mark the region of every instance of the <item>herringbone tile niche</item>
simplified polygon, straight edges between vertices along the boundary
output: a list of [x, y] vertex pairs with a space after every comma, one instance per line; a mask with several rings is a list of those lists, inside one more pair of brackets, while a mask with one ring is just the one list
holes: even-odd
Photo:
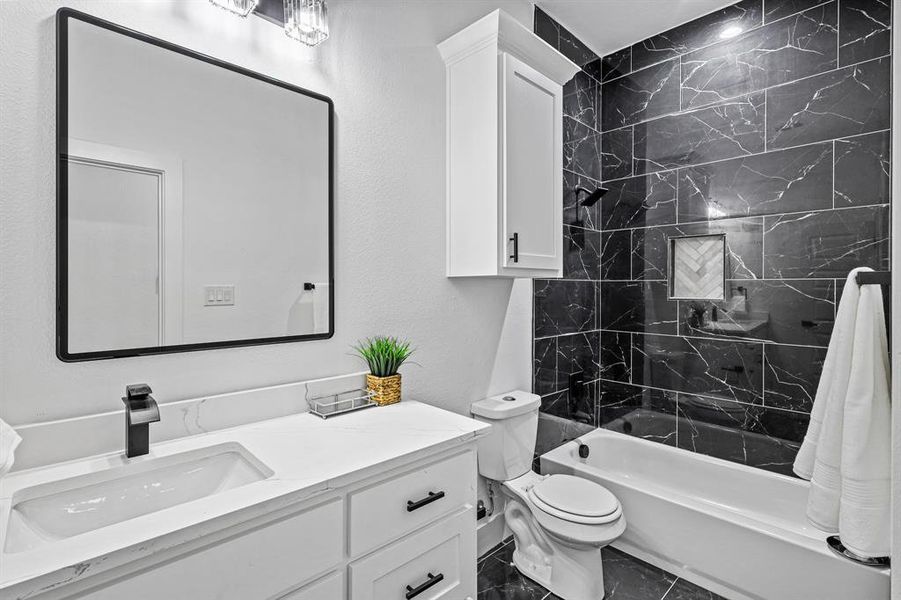
[[669, 241], [669, 265], [670, 297], [681, 299], [724, 299], [726, 263], [725, 235], [706, 235], [702, 236], [672, 237]]

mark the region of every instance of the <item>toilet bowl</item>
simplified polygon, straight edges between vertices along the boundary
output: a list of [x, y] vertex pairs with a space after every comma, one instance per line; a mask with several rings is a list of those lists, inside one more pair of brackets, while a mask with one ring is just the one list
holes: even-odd
[[626, 524], [619, 501], [613, 494], [597, 483], [569, 475], [541, 475], [530, 470], [537, 432], [537, 416], [541, 398], [525, 392], [511, 392], [474, 403], [471, 411], [475, 418], [493, 424], [491, 433], [480, 440], [478, 452], [479, 470], [482, 475], [499, 483], [506, 497], [505, 520], [514, 537], [513, 563], [521, 573], [565, 600], [598, 600], [604, 596], [601, 550], [624, 532]]

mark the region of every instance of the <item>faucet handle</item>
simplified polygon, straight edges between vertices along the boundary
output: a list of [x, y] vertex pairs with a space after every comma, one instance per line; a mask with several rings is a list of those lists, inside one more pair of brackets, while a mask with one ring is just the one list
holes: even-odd
[[149, 395], [152, 391], [148, 384], [134, 384], [126, 386], [126, 397], [121, 398], [126, 406], [126, 412], [128, 416], [128, 422], [133, 425], [157, 422], [161, 419], [156, 401]]
[[152, 392], [152, 390], [148, 384], [145, 383], [126, 385], [126, 396], [129, 400], [133, 399], [138, 400], [148, 397]]

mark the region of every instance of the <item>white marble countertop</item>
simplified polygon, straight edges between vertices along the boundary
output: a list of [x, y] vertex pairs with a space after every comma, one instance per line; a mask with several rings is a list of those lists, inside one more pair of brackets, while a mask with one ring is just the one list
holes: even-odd
[[96, 472], [126, 464], [230, 442], [239, 443], [274, 472], [270, 478], [42, 546], [33, 550], [0, 554], [0, 599], [25, 598], [130, 562], [260, 516], [325, 491], [471, 440], [488, 430], [489, 425], [434, 407], [409, 400], [395, 405], [364, 410], [324, 420], [307, 412], [155, 444], [147, 457], [127, 459], [119, 452], [12, 473], [0, 480], [0, 548], [4, 547], [13, 495], [24, 488]]

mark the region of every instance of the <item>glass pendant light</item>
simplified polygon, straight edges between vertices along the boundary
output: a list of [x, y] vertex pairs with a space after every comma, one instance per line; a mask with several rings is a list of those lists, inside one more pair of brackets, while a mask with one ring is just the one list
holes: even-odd
[[327, 16], [327, 9], [325, 0], [284, 0], [285, 31], [288, 36], [309, 46], [315, 46], [327, 39], [329, 35]]
[[216, 6], [243, 17], [247, 17], [256, 7], [259, 0], [210, 0], [211, 3]]

